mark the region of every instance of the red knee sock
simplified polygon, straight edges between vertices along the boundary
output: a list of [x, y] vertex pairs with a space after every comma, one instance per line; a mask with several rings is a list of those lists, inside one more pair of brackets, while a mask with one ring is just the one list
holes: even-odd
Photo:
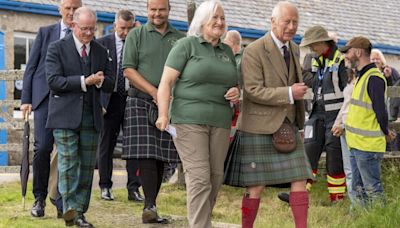
[[309, 198], [308, 193], [309, 192], [306, 191], [302, 192], [290, 192], [290, 198], [289, 200], [294, 219], [296, 228], [306, 228], [307, 226], [308, 209], [309, 205]]
[[243, 196], [242, 203], [242, 228], [253, 228], [253, 224], [255, 220], [258, 210], [260, 202], [260, 199], [258, 198], [249, 198], [245, 196]]

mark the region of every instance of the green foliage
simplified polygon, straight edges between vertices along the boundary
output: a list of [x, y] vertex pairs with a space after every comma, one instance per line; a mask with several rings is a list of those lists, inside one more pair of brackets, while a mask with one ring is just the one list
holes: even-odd
[[[385, 162], [383, 168], [383, 180], [387, 202], [386, 206], [377, 206], [368, 210], [361, 209], [357, 210], [350, 210], [350, 204], [348, 200], [332, 205], [330, 203], [326, 186], [326, 180], [319, 175], [317, 183], [313, 185], [310, 196], [309, 221], [309, 227], [325, 227], [340, 228], [344, 227], [357, 228], [385, 228], [400, 227], [400, 203], [399, 199], [400, 175], [399, 164], [394, 162]], [[18, 183], [0, 185], [0, 228], [5, 227], [29, 227], [65, 227], [62, 219], [56, 219], [56, 210], [47, 200], [46, 215], [43, 219], [31, 218], [30, 211], [33, 201], [31, 190], [32, 186], [29, 182], [26, 206], [25, 210], [22, 210], [20, 187]], [[91, 204], [86, 218], [97, 227], [148, 227], [141, 225], [141, 212], [144, 205], [131, 202], [127, 200], [127, 193], [125, 189], [114, 189], [115, 200], [108, 202], [100, 200], [99, 190], [95, 188], [92, 194]], [[263, 194], [258, 216], [255, 224], [255, 228], [292, 228], [293, 224], [291, 211], [289, 206], [279, 200], [276, 196], [279, 191], [286, 191], [290, 189], [280, 189], [266, 188]], [[174, 224], [165, 227], [188, 227], [186, 220], [186, 193], [184, 188], [165, 183], [162, 187], [158, 200], [158, 207], [159, 213], [172, 219]], [[213, 214], [213, 222], [219, 222], [237, 224], [241, 224], [241, 200], [244, 189], [223, 186], [219, 194]]]

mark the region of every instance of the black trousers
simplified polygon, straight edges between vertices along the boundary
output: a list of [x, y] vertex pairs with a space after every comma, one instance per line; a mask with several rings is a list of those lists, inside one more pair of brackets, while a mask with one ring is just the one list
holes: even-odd
[[34, 111], [34, 147], [33, 164], [32, 162], [33, 170], [33, 192], [35, 199], [39, 198], [46, 199], [48, 192], [48, 184], [50, 169], [50, 161], [51, 153], [53, 150], [54, 139], [52, 131], [53, 130], [45, 128], [47, 119], [49, 98], [47, 97]]
[[[126, 101], [126, 97], [122, 97], [117, 93], [112, 93], [109, 104], [107, 109], [107, 113], [103, 117], [104, 123], [99, 137], [98, 154], [98, 159], [99, 183], [100, 188], [111, 188], [113, 183], [112, 181], [113, 161], [113, 154], [117, 141], [118, 136], [121, 128], [122, 128], [124, 120], [124, 114]], [[136, 160], [126, 160], [126, 168], [128, 176], [127, 188], [129, 192], [136, 191], [141, 186], [140, 179], [137, 177], [138, 163]]]
[[342, 154], [341, 150], [340, 137], [334, 137], [331, 131], [336, 116], [328, 116], [324, 114], [317, 113], [310, 117], [310, 119], [305, 123], [305, 127], [310, 126], [313, 130], [313, 137], [304, 139], [304, 143], [305, 151], [309, 159], [312, 169], [314, 170], [318, 169], [318, 164], [322, 152], [326, 150], [326, 167], [328, 175], [333, 176], [344, 173], [343, 168]]
[[159, 160], [151, 159], [139, 159], [140, 174], [140, 178], [145, 197], [145, 203], [144, 207], [156, 206], [156, 199], [158, 195], [161, 186], [164, 170], [164, 162]]

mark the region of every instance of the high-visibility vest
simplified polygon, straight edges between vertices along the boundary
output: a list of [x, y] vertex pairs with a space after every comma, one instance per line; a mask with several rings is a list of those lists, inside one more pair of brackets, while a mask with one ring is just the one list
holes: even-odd
[[[314, 57], [312, 63], [312, 67], [311, 72], [316, 73], [323, 67], [319, 65], [324, 61], [325, 61], [323, 70], [325, 74], [329, 73], [331, 74], [331, 79], [333, 88], [329, 86], [325, 83], [322, 84], [322, 89], [324, 104], [325, 111], [329, 112], [332, 111], [336, 111], [335, 114], [339, 111], [343, 104], [343, 100], [344, 98], [343, 93], [340, 89], [339, 84], [339, 75], [338, 75], [340, 63], [343, 61], [343, 57], [339, 50], [336, 49], [334, 55], [332, 59], [324, 59], [321, 55], [317, 61]], [[318, 85], [314, 85], [314, 96], [316, 96], [318, 89]], [[328, 75], [324, 75], [325, 78]]]
[[367, 90], [368, 82], [371, 77], [379, 77], [383, 79], [385, 83], [385, 98], [386, 100], [387, 83], [385, 78], [379, 70], [375, 67], [368, 70], [364, 75], [360, 77], [354, 88], [345, 125], [346, 133], [346, 140], [349, 148], [354, 148], [362, 151], [377, 152], [386, 152], [386, 141], [385, 136], [381, 129], [372, 106], [372, 102]]

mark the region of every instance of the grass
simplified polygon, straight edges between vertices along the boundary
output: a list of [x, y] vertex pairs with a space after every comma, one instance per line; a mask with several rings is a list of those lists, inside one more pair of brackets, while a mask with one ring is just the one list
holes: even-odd
[[[350, 211], [348, 199], [334, 205], [330, 205], [326, 188], [326, 181], [320, 177], [318, 182], [313, 186], [310, 197], [311, 199], [309, 211], [309, 227], [336, 227], [385, 228], [400, 227], [400, 203], [399, 199], [400, 175], [400, 168], [398, 163], [386, 162], [383, 171], [383, 179], [387, 202], [384, 207], [376, 207], [369, 210]], [[22, 210], [20, 192], [20, 187], [18, 183], [0, 184], [0, 227], [19, 227], [23, 228], [38, 227], [64, 227], [63, 221], [56, 218], [56, 209], [47, 202], [46, 215], [43, 219], [35, 219], [30, 216], [30, 208], [33, 202], [31, 191], [32, 186], [29, 182], [27, 203], [25, 211]], [[144, 226], [140, 223], [142, 204], [133, 203], [127, 200], [127, 194], [125, 189], [115, 189], [114, 193], [116, 200], [109, 202], [99, 200], [99, 189], [94, 189], [87, 217], [96, 227], [114, 228], [121, 227], [159, 227], [157, 226]], [[290, 228], [294, 227], [290, 207], [278, 200], [276, 194], [280, 191], [287, 191], [287, 189], [279, 189], [267, 188], [264, 192], [260, 209], [255, 225], [256, 228]], [[162, 187], [158, 200], [159, 213], [173, 219], [172, 225], [162, 227], [187, 227], [186, 217], [186, 197], [184, 188], [165, 183]], [[241, 199], [244, 189], [222, 186], [213, 215], [213, 222], [240, 224], [241, 220]]]

